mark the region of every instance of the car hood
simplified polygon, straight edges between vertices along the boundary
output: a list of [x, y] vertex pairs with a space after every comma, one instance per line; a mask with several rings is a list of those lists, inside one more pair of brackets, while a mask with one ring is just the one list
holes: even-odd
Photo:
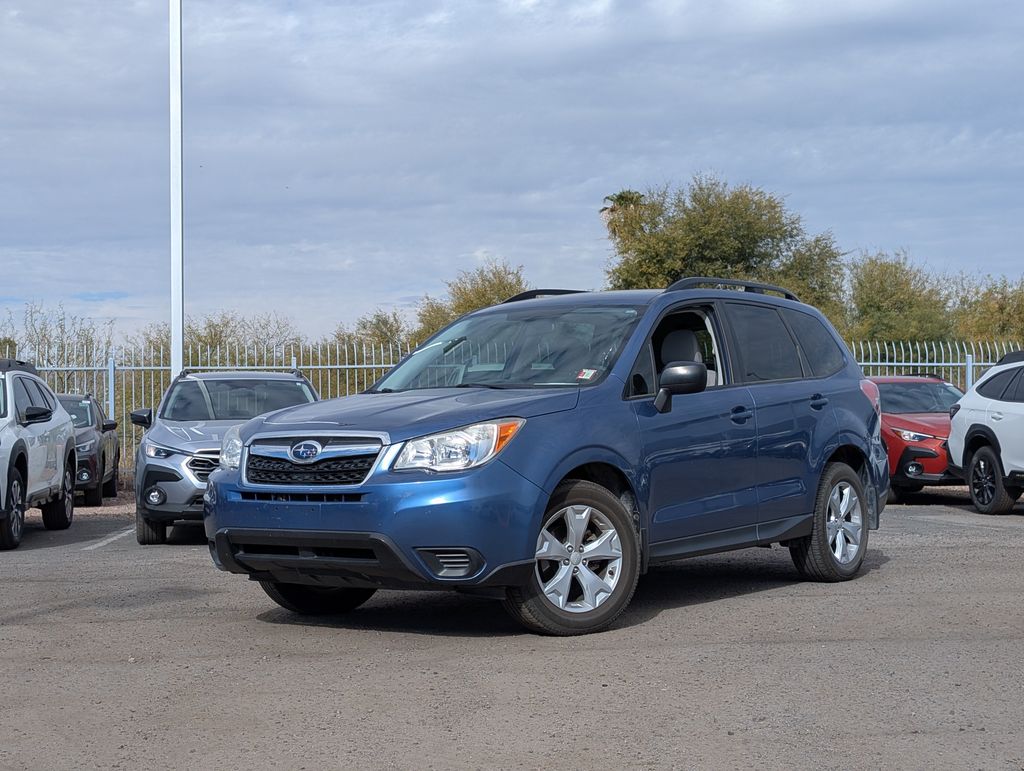
[[220, 448], [224, 434], [229, 428], [243, 424], [246, 420], [229, 420], [192, 422], [170, 421], [159, 419], [145, 436], [152, 442], [176, 449], [189, 452], [205, 449]]
[[895, 414], [885, 413], [882, 420], [886, 426], [894, 430], [909, 430], [928, 434], [944, 439], [949, 437], [951, 420], [948, 413], [917, 413]]
[[257, 433], [288, 431], [303, 435], [319, 431], [386, 432], [393, 443], [420, 436], [488, 420], [507, 417], [529, 418], [574, 409], [579, 399], [579, 388], [531, 390], [523, 389], [506, 390], [445, 388], [415, 390], [391, 393], [366, 393], [298, 406], [272, 413], [247, 425], [243, 432], [243, 440]]

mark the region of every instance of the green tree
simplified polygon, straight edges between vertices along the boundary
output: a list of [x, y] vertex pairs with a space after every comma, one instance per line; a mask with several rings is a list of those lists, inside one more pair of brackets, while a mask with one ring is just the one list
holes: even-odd
[[954, 306], [952, 311], [955, 333], [958, 338], [969, 340], [1005, 340], [1024, 341], [1024, 277], [1013, 281], [1005, 277], [986, 276], [982, 278], [960, 276], [953, 283]]
[[850, 268], [850, 288], [851, 296], [848, 334], [855, 339], [878, 340], [911, 340], [930, 341], [948, 339], [953, 331], [947, 278], [931, 275], [920, 266], [912, 263], [905, 253], [898, 252], [893, 255], [882, 253], [861, 256], [852, 262]]
[[330, 342], [345, 345], [365, 343], [376, 345], [404, 344], [409, 340], [411, 333], [409, 322], [403, 314], [396, 310], [389, 311], [379, 307], [376, 310], [357, 319], [352, 331], [340, 324], [333, 333]]
[[676, 189], [667, 186], [653, 189], [642, 195], [628, 189], [607, 197], [602, 212], [616, 255], [607, 271], [611, 288], [661, 288], [682, 277], [703, 275], [732, 278], [770, 279], [800, 252], [820, 256], [825, 247], [834, 248], [829, 260], [841, 258], [829, 234], [808, 239], [799, 216], [788, 211], [781, 198], [747, 184], [732, 187], [712, 175], [696, 175], [687, 186]]
[[513, 266], [503, 260], [489, 259], [486, 263], [472, 270], [459, 272], [455, 279], [446, 282], [447, 296], [443, 298], [425, 296], [417, 308], [417, 328], [413, 337], [421, 342], [434, 332], [462, 315], [478, 309], [499, 303], [529, 288], [523, 274], [523, 266]]

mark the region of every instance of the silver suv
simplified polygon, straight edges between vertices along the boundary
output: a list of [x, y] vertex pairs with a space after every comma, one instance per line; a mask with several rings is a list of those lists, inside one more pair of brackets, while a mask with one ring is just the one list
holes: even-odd
[[10, 359], [0, 359], [0, 549], [11, 549], [18, 546], [22, 539], [26, 508], [41, 506], [44, 526], [48, 529], [64, 529], [70, 526], [74, 511], [74, 476], [76, 465], [75, 436], [71, 418], [31, 364]]
[[136, 499], [136, 531], [138, 543], [145, 545], [166, 543], [167, 526], [181, 520], [202, 520], [203, 496], [209, 475], [218, 466], [221, 443], [226, 431], [264, 413], [316, 401], [318, 397], [308, 380], [298, 370], [288, 373], [250, 372], [184, 373], [173, 381], [161, 403], [159, 413], [154, 417], [152, 408], [131, 412], [131, 422], [146, 429], [136, 455], [134, 490]]

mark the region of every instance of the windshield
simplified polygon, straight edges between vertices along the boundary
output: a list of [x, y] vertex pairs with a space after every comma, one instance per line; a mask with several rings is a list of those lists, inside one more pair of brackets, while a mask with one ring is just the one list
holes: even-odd
[[894, 414], [921, 413], [948, 413], [950, 407], [964, 395], [959, 389], [949, 383], [929, 382], [909, 382], [907, 383], [878, 383], [883, 412]]
[[79, 399], [61, 396], [59, 400], [61, 404], [70, 415], [75, 428], [83, 428], [93, 425], [94, 421], [91, 401], [87, 399]]
[[247, 379], [203, 380], [186, 380], [177, 382], [170, 390], [164, 402], [161, 417], [170, 421], [246, 420], [268, 412], [315, 401], [308, 384], [300, 381]]
[[510, 309], [462, 319], [426, 342], [381, 380], [373, 390], [381, 392], [451, 387], [515, 388], [555, 386], [586, 386], [598, 383], [613, 365], [623, 344], [640, 315], [639, 307], [607, 307]]

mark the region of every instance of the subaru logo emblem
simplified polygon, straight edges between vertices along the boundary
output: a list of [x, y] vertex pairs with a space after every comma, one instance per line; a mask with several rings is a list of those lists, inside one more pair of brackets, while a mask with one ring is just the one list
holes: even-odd
[[300, 464], [307, 464], [315, 461], [322, 451], [322, 446], [319, 442], [312, 440], [307, 440], [298, 443], [292, 446], [289, 451], [289, 455], [294, 462]]

